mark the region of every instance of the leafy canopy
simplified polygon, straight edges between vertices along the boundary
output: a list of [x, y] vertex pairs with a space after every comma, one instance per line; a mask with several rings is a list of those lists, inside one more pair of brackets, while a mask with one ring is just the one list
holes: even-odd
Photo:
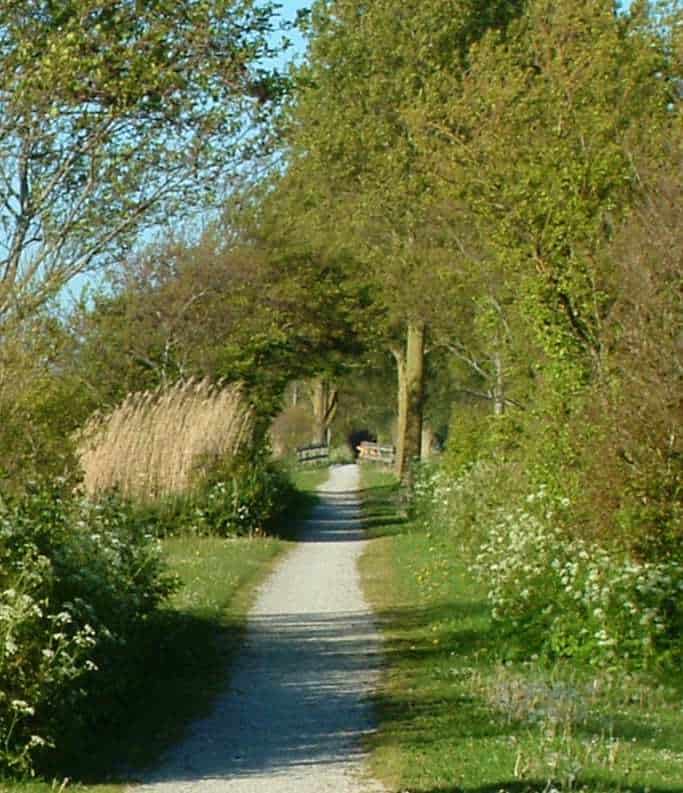
[[264, 100], [278, 92], [278, 80], [258, 67], [259, 58], [269, 53], [270, 3], [257, 4], [251, 0], [118, 0], [104, 4], [96, 0], [9, 0], [0, 6], [0, 245], [0, 317], [39, 305], [74, 275], [116, 259], [144, 227], [199, 209], [218, 198], [241, 158], [255, 151], [255, 126], [266, 119]]

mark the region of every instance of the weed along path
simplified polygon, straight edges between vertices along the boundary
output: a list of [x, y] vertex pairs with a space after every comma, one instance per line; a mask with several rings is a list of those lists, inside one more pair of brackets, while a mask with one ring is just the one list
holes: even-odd
[[246, 644], [232, 672], [229, 690], [219, 698], [211, 715], [193, 726], [184, 742], [171, 751], [160, 769], [147, 779], [135, 793], [353, 793], [379, 793], [383, 788], [365, 775], [363, 737], [374, 728], [368, 698], [379, 675], [380, 639], [371, 613], [361, 593], [357, 563], [364, 543], [358, 496], [358, 469], [354, 465], [333, 467], [328, 482], [320, 489], [321, 501], [306, 524], [297, 547], [287, 555], [261, 589], [250, 616]]

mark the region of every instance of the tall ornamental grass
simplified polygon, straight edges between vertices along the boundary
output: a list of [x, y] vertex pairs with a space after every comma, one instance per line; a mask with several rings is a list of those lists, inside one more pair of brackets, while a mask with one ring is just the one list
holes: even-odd
[[225, 460], [235, 456], [248, 442], [253, 425], [253, 413], [239, 384], [212, 384], [208, 379], [184, 381], [166, 389], [129, 395], [123, 403], [108, 415], [96, 414], [85, 427], [80, 440], [79, 455], [84, 474], [83, 486], [90, 495], [116, 489], [127, 497], [148, 501], [189, 491], [207, 468], [216, 460]]

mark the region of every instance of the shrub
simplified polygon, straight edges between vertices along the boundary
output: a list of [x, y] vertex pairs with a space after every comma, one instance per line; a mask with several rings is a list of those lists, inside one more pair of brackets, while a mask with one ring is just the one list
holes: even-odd
[[72, 435], [91, 408], [90, 398], [80, 379], [65, 371], [61, 361], [68, 355], [69, 340], [59, 323], [48, 316], [39, 315], [16, 326], [1, 324], [2, 341], [0, 348], [0, 487], [4, 492], [21, 492], [27, 480], [38, 477], [53, 477], [73, 474], [77, 468], [77, 457]]
[[60, 484], [33, 487], [21, 498], [0, 500], [0, 769], [24, 772], [31, 769], [36, 758], [47, 756], [50, 747], [60, 748], [68, 738], [96, 718], [104, 719], [119, 669], [115, 668], [130, 638], [172, 590], [172, 581], [165, 575], [158, 546], [126, 505], [113, 497], [100, 503], [75, 498]]
[[275, 455], [278, 459], [293, 455], [297, 447], [304, 446], [310, 442], [311, 428], [313, 420], [312, 412], [309, 403], [299, 403], [286, 408], [274, 418], [270, 429], [271, 441]]
[[278, 522], [288, 510], [297, 494], [282, 468], [268, 458], [267, 449], [244, 452], [233, 459], [213, 466], [197, 490], [188, 500], [190, 510], [189, 521], [185, 528], [200, 534], [216, 534], [222, 536], [264, 534], [276, 528]]
[[202, 474], [187, 492], [155, 500], [133, 504], [138, 520], [148, 526], [149, 530], [160, 537], [176, 534], [192, 534], [202, 536], [253, 536], [275, 531], [283, 517], [295, 507], [300, 495], [294, 487], [281, 463], [270, 460], [267, 450], [248, 449], [233, 458], [212, 462], [202, 466]]
[[683, 631], [683, 564], [674, 557], [653, 561], [636, 558], [623, 546], [592, 541], [571, 534], [572, 504], [543, 486], [522, 500], [509, 488], [501, 487], [503, 467], [481, 461], [454, 478], [438, 467], [423, 468], [415, 488], [419, 514], [432, 530], [445, 530], [455, 546], [454, 553], [463, 553], [488, 588], [492, 613], [501, 630], [517, 641], [525, 654], [539, 653], [551, 658], [570, 657], [596, 665], [627, 664], [646, 668], [664, 662], [675, 663], [680, 654]]
[[633, 559], [623, 550], [568, 536], [558, 513], [569, 506], [567, 500], [559, 503], [542, 490], [529, 496], [526, 508], [499, 510], [477, 555], [477, 571], [488, 584], [493, 616], [526, 642], [527, 647], [534, 647], [552, 656], [576, 657], [597, 665], [612, 664], [621, 659], [629, 659], [637, 665], [648, 665], [670, 651], [681, 630], [680, 602], [683, 591], [683, 566], [675, 560], [655, 563]]

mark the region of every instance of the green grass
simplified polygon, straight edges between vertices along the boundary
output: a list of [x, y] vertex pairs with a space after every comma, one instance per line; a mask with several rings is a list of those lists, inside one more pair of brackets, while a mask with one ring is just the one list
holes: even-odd
[[459, 556], [457, 537], [435, 527], [430, 531], [415, 523], [401, 523], [391, 488], [365, 491], [372, 512], [392, 516], [384, 529], [378, 522], [373, 529], [376, 538], [361, 561], [366, 591], [378, 612], [385, 635], [386, 673], [376, 706], [381, 729], [371, 740], [374, 771], [393, 790], [427, 793], [536, 793], [557, 791], [680, 793], [683, 789], [683, 715], [680, 679], [662, 681], [627, 674], [616, 669], [600, 671], [563, 666], [543, 667], [537, 662], [520, 663], [506, 660], [506, 644], [491, 621], [484, 588], [473, 580]]
[[311, 465], [294, 468], [290, 473], [290, 477], [297, 489], [304, 493], [313, 493], [318, 487], [326, 482], [329, 476], [329, 466], [317, 466]]
[[396, 476], [392, 470], [380, 464], [369, 462], [360, 464], [361, 480], [361, 488], [370, 491], [375, 491], [381, 488], [389, 488], [398, 489], [398, 482]]
[[44, 780], [0, 781], [0, 793], [56, 793], [68, 778], [65, 789], [77, 793], [121, 793], [126, 784], [136, 779], [139, 771], [154, 765], [164, 751], [181, 737], [190, 723], [208, 712], [216, 696], [226, 685], [231, 663], [243, 641], [246, 618], [258, 585], [270, 571], [276, 558], [290, 547], [297, 525], [316, 501], [312, 491], [329, 476], [327, 468], [298, 470], [292, 477], [300, 496], [290, 504], [291, 512], [283, 522], [278, 538], [232, 538], [176, 536], [162, 540], [170, 572], [178, 576], [181, 586], [163, 610], [146, 625], [131, 653], [136, 659], [121, 691], [121, 719], [116, 723], [99, 725], [91, 741], [81, 745], [72, 757], [62, 756]]
[[392, 471], [376, 464], [370, 463], [361, 465], [360, 470], [361, 476], [360, 480], [361, 494], [363, 505], [364, 523], [369, 537], [374, 538], [382, 537], [399, 532], [407, 517], [401, 501], [401, 493], [398, 480]]

